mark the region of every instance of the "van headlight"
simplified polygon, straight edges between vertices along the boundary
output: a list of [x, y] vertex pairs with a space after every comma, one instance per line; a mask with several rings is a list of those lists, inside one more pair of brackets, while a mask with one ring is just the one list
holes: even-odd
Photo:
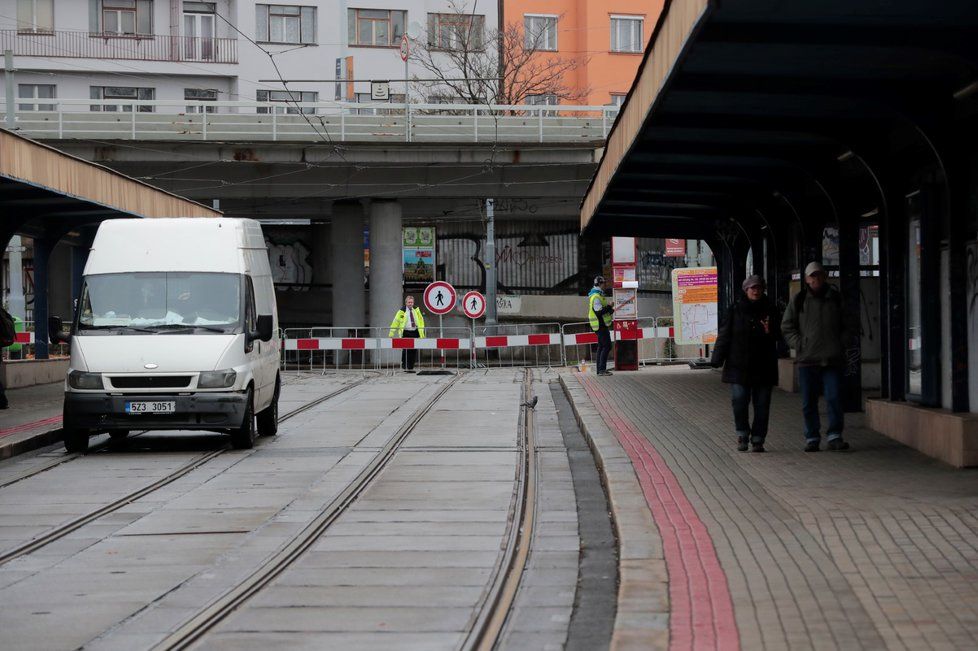
[[75, 370], [69, 373], [68, 378], [68, 383], [71, 388], [85, 390], [100, 390], [104, 388], [102, 377], [101, 373], [84, 372]]
[[230, 370], [212, 371], [201, 372], [198, 381], [198, 388], [212, 389], [213, 388], [227, 388], [234, 385], [236, 378], [236, 371], [229, 369]]

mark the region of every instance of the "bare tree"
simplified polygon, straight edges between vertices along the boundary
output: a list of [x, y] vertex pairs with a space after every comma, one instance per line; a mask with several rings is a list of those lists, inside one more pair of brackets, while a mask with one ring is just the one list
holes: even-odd
[[435, 99], [474, 104], [525, 104], [534, 96], [550, 96], [558, 100], [573, 102], [583, 100], [588, 90], [569, 83], [569, 77], [586, 63], [586, 58], [566, 57], [541, 49], [547, 38], [544, 31], [535, 34], [525, 33], [521, 25], [509, 23], [502, 30], [485, 28], [484, 17], [465, 11], [464, 5], [452, 0], [447, 14], [429, 14], [427, 34], [413, 42], [410, 58], [425, 70], [427, 79], [419, 80], [415, 77], [414, 85], [422, 90], [425, 100]]

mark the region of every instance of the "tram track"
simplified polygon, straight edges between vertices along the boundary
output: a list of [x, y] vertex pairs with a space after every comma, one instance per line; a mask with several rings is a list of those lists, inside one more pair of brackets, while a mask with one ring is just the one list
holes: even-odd
[[[154, 482], [122, 497], [93, 511], [64, 523], [16, 547], [0, 552], [0, 566], [15, 559], [33, 552], [66, 536], [84, 526], [135, 501], [171, 483], [208, 463], [230, 449], [227, 444], [220, 448], [196, 457]], [[280, 424], [346, 392], [367, 382], [368, 378], [363, 378], [310, 401], [280, 416], [278, 420]], [[46, 464], [3, 484], [0, 488], [32, 477], [84, 455], [75, 455], [68, 458], [56, 459], [57, 463]], [[109, 445], [112, 441], [106, 441], [104, 445]]]
[[514, 511], [507, 537], [507, 546], [494, 571], [491, 586], [470, 630], [461, 648], [466, 651], [488, 651], [497, 647], [516, 598], [527, 563], [536, 519], [536, 487], [537, 479], [533, 414], [531, 405], [533, 373], [528, 367], [524, 372], [520, 418], [518, 422], [518, 444], [520, 448], [519, 472], [514, 500]]
[[333, 523], [357, 500], [394, 457], [403, 442], [439, 401], [463, 376], [459, 374], [440, 388], [409, 416], [382, 448], [343, 490], [340, 494], [324, 507], [316, 517], [300, 531], [298, 535], [269, 558], [247, 578], [210, 603], [194, 616], [183, 623], [153, 647], [153, 651], [174, 651], [188, 648], [199, 640], [217, 625], [287, 570], [313, 546]]

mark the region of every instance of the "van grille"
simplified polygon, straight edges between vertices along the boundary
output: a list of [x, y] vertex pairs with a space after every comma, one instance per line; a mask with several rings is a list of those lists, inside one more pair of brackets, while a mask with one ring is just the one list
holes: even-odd
[[171, 388], [182, 388], [189, 387], [193, 376], [110, 376], [111, 383], [115, 388], [128, 389]]

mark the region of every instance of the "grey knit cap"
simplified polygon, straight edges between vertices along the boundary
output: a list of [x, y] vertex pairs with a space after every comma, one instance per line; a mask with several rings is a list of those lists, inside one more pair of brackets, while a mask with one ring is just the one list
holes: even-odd
[[750, 287], [756, 286], [760, 286], [763, 290], [765, 288], [766, 284], [762, 276], [754, 274], [746, 278], [742, 284], [742, 289], [745, 293]]

